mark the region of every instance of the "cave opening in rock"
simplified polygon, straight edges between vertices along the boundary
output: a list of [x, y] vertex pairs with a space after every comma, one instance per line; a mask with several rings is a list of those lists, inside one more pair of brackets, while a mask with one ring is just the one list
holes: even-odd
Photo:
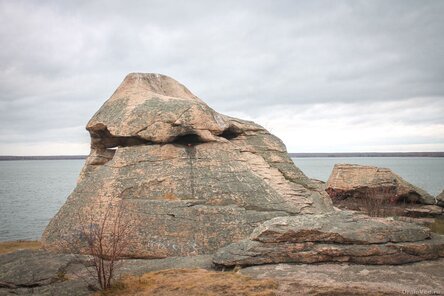
[[90, 130], [91, 138], [91, 143], [93, 147], [111, 149], [117, 149], [117, 147], [126, 147], [142, 145], [148, 145], [152, 144], [151, 142], [142, 138], [138, 136], [130, 136], [126, 137], [120, 136], [114, 136], [109, 132], [107, 128], [96, 130]]
[[195, 146], [204, 142], [202, 140], [199, 136], [195, 134], [184, 134], [186, 135], [181, 135], [176, 137], [172, 142], [174, 144], [176, 144], [186, 146]]
[[229, 128], [225, 130], [224, 131], [221, 135], [220, 133], [220, 137], [222, 137], [228, 140], [229, 140], [233, 139], [237, 137], [241, 134], [241, 132], [236, 130], [232, 128]]

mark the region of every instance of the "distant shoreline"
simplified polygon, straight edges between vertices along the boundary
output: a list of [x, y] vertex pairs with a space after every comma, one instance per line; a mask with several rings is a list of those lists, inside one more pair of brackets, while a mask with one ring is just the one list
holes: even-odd
[[360, 152], [356, 153], [352, 152], [346, 152], [344, 153], [289, 153], [289, 156], [293, 158], [298, 158], [317, 157], [321, 158], [322, 157], [444, 157], [444, 152]]
[[[351, 157], [444, 157], [444, 152], [361, 152], [357, 153], [351, 152], [347, 152], [343, 153], [288, 153], [291, 158], [307, 158], [311, 157], [320, 158]], [[54, 156], [0, 156], [0, 161], [30, 160], [69, 160], [86, 159], [87, 155], [56, 155]]]
[[0, 161], [30, 160], [69, 160], [82, 159], [86, 159], [87, 155], [58, 155], [54, 156], [0, 156]]

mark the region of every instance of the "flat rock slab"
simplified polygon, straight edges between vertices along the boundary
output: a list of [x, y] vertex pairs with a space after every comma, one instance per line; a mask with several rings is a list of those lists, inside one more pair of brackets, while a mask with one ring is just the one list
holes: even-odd
[[282, 217], [275, 218], [265, 222], [254, 230], [248, 239], [227, 246], [218, 250], [213, 258], [213, 262], [218, 265], [229, 266], [245, 266], [276, 263], [308, 263], [331, 262], [349, 262], [363, 264], [402, 264], [444, 257], [444, 236], [432, 234], [429, 229], [415, 224], [381, 218], [372, 218], [367, 216], [344, 211], [322, 215]]
[[[16, 252], [0, 255], [0, 295], [90, 295], [94, 293], [88, 286], [89, 283], [95, 284], [95, 280], [85, 268], [82, 262], [86, 262], [87, 256], [68, 254], [57, 254], [41, 250], [25, 250]], [[210, 269], [213, 267], [211, 256], [203, 256], [182, 257], [162, 259], [144, 260], [140, 259], [122, 260], [117, 272], [116, 278], [126, 275], [140, 275], [147, 272], [178, 268], [191, 268]]]
[[266, 243], [289, 242], [315, 242], [349, 244], [375, 244], [393, 242], [393, 243], [425, 240], [431, 236], [430, 230], [425, 227], [417, 226], [406, 222], [390, 220], [383, 218], [374, 218], [348, 211], [340, 211], [318, 215], [308, 215], [293, 217], [278, 217], [265, 222], [256, 228], [251, 235], [250, 239]]
[[77, 276], [83, 273], [83, 269], [76, 256], [68, 254], [55, 254], [40, 250], [24, 250], [16, 252], [0, 255], [0, 295], [72, 295], [73, 291], [78, 295], [88, 295], [92, 292], [87, 288], [87, 284]]
[[276, 264], [250, 267], [240, 270], [242, 274], [256, 278], [271, 278], [279, 283], [279, 291], [277, 295], [287, 296], [292, 295], [444, 295], [444, 259], [428, 261], [399, 266], [376, 266], [345, 264], [319, 264], [315, 265], [299, 264]]

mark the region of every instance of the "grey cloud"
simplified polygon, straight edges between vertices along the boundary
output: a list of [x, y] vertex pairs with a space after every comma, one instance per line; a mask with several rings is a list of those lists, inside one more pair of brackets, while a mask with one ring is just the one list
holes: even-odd
[[[396, 104], [420, 97], [433, 97], [438, 109], [444, 107], [444, 40], [441, 36], [444, 25], [444, 1], [281, 1], [140, 1], [0, 1], [0, 112], [0, 135], [4, 143], [10, 133], [16, 134], [16, 139], [32, 139], [31, 131], [38, 129], [49, 141], [65, 136], [51, 129], [83, 126], [91, 115], [110, 95], [128, 72], [160, 72], [176, 78], [220, 112], [244, 111], [255, 120], [268, 110], [280, 105], [302, 107], [307, 104], [343, 102], [365, 106], [371, 102], [391, 101], [385, 108], [397, 108]], [[397, 120], [422, 124], [444, 124], [444, 120], [434, 115], [414, 114], [415, 103], [410, 114], [399, 115]], [[76, 138], [84, 138], [84, 131], [77, 130]]]

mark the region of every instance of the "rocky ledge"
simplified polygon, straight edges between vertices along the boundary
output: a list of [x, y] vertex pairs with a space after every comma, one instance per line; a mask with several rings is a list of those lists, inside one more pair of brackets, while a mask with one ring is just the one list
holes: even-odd
[[396, 221], [384, 218], [374, 218], [348, 211], [338, 211], [333, 213], [292, 217], [278, 217], [265, 222], [254, 230], [249, 238], [229, 245], [218, 250], [212, 259], [214, 263], [221, 266], [245, 266], [276, 263], [310, 263], [333, 262], [345, 262], [376, 265], [387, 264], [402, 264], [437, 258], [444, 256], [444, 236], [432, 234], [428, 228], [400, 221]]

